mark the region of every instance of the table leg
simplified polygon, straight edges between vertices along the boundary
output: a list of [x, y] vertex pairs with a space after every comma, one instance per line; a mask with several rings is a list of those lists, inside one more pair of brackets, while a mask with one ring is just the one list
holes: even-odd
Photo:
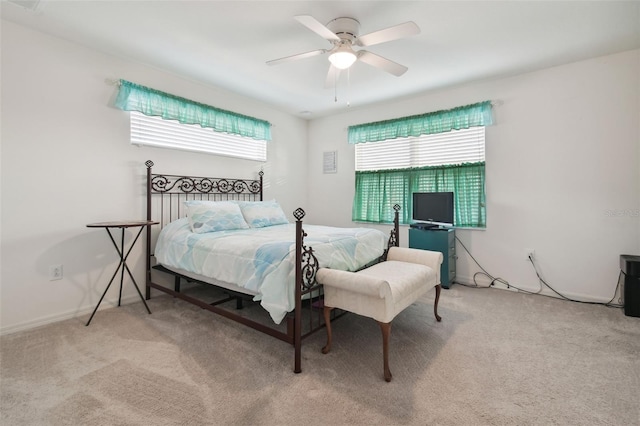
[[144, 305], [148, 313], [151, 314], [151, 312], [135, 280], [126, 263], [124, 263], [124, 269], [126, 268], [127, 271]]
[[123, 263], [120, 263], [117, 268], [110, 280], [98, 303], [95, 308], [88, 321], [86, 325], [87, 327], [90, 323], [95, 314], [103, 299], [111, 285], [120, 268], [122, 264]]
[[[130, 253], [138, 239], [145, 227], [141, 227], [138, 233], [132, 243], [127, 253], [124, 257], [122, 261], [124, 265], [122, 272], [124, 276], [124, 269], [126, 269], [145, 307], [148, 313], [151, 314], [151, 312], [135, 280], [131, 272], [126, 263], [126, 261]], [[121, 285], [122, 287], [122, 282]]]
[[[126, 267], [125, 258], [123, 257], [124, 249], [124, 239], [125, 229], [121, 227], [121, 249], [119, 250], [118, 251], [120, 255], [120, 263], [125, 265]], [[118, 306], [121, 306], [121, 300], [123, 284], [124, 274], [124, 268], [125, 270], [124, 266], [121, 271], [121, 278], [119, 291]], [[134, 243], [135, 245], [135, 240]]]
[[121, 227], [121, 243], [119, 247], [108, 228], [105, 228], [120, 258], [119, 264], [108, 284], [99, 301], [86, 324], [88, 326], [109, 289], [119, 270], [121, 270], [121, 277], [119, 293], [118, 306], [121, 306], [121, 300], [124, 276], [124, 271], [126, 270], [134, 285], [148, 313], [152, 314], [126, 262], [127, 259], [144, 228], [145, 227], [141, 227], [138, 233], [127, 251], [126, 256], [124, 253], [124, 235], [125, 229]]
[[[120, 258], [120, 262], [119, 267], [123, 265], [125, 259], [124, 256], [124, 233], [125, 229], [121, 227], [121, 242], [119, 247], [109, 229], [110, 228], [105, 228]], [[119, 292], [118, 306], [121, 306], [121, 299], [123, 283], [124, 275], [124, 268], [122, 268], [121, 275], [120, 287]]]

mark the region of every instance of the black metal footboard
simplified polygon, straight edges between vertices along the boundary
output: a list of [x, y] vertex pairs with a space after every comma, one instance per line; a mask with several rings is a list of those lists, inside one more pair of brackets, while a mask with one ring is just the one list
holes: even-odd
[[[306, 213], [301, 207], [292, 212], [296, 220], [295, 271], [295, 310], [285, 316], [285, 327], [275, 327], [252, 319], [237, 312], [243, 297], [250, 298], [249, 296], [223, 288], [224, 297], [213, 302], [194, 297], [181, 289], [181, 281], [211, 285], [168, 269], [160, 265], [154, 265], [153, 258], [154, 239], [162, 228], [172, 221], [184, 216], [183, 202], [187, 200], [200, 200], [223, 201], [229, 200], [252, 201], [261, 201], [263, 197], [263, 171], [258, 172], [259, 179], [214, 178], [156, 174], [152, 173], [153, 161], [146, 161], [147, 177], [146, 181], [147, 195], [147, 219], [157, 221], [161, 224], [153, 230], [147, 226], [146, 243], [146, 299], [150, 298], [152, 288], [210, 311], [293, 345], [295, 353], [294, 372], [301, 373], [301, 352], [302, 340], [325, 326], [323, 311], [322, 286], [315, 279], [319, 265], [312, 248], [304, 245], [305, 233], [301, 223]], [[379, 260], [385, 260], [389, 247], [399, 245], [399, 206], [395, 205], [394, 227], [391, 232], [387, 249]], [[152, 270], [174, 275], [174, 289], [154, 282], [152, 278]], [[236, 311], [223, 305], [234, 300], [236, 301]], [[336, 313], [332, 320], [343, 314]]]

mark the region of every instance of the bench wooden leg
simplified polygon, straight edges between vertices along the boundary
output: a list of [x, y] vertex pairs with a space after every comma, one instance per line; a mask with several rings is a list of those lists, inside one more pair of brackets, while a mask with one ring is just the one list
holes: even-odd
[[325, 346], [321, 350], [323, 354], [327, 354], [330, 351], [332, 342], [332, 334], [330, 317], [330, 313], [333, 308], [332, 307], [324, 306], [323, 312], [324, 316], [325, 324], [327, 331], [327, 342]]
[[438, 305], [441, 289], [441, 285], [437, 284], [435, 287], [436, 292], [434, 306], [434, 313], [437, 321], [439, 322], [441, 321], [441, 317], [439, 316], [437, 311]]
[[386, 323], [378, 322], [381, 328], [383, 340], [383, 355], [384, 371], [384, 375], [385, 381], [390, 382], [392, 378], [392, 375], [389, 368], [389, 363], [388, 354], [390, 331], [391, 327], [391, 323]]

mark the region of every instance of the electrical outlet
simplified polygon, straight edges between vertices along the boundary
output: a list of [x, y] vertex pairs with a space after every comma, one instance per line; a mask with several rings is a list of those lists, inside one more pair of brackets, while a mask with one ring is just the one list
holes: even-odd
[[535, 249], [530, 248], [526, 248], [525, 250], [524, 248], [525, 254], [525, 260], [527, 261], [536, 259], [535, 258]]
[[50, 265], [49, 268], [49, 279], [50, 281], [59, 280], [63, 278], [63, 267], [62, 263], [57, 265]]

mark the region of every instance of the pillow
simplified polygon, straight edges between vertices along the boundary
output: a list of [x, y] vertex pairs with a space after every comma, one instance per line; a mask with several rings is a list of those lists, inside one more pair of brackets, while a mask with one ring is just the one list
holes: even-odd
[[247, 202], [239, 202], [239, 205], [245, 220], [251, 228], [258, 228], [289, 223], [289, 222], [280, 205], [274, 200], [269, 201]]
[[217, 232], [218, 231], [240, 229], [248, 229], [249, 227], [245, 221], [239, 206], [236, 202], [224, 201], [215, 202], [213, 201], [201, 201], [196, 200], [184, 202], [189, 223], [192, 232], [197, 233]]

